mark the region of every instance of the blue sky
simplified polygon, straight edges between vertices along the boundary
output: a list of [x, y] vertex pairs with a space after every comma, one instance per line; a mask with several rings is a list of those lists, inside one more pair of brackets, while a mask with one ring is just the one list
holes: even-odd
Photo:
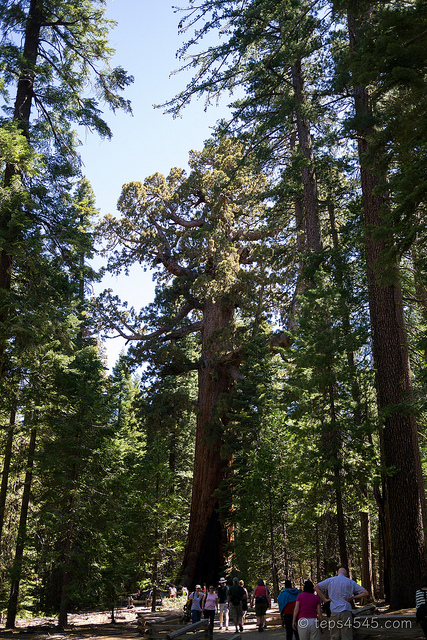
[[[105, 112], [105, 117], [113, 133], [112, 141], [100, 140], [95, 134], [80, 132], [82, 143], [80, 150], [84, 165], [83, 170], [92, 185], [101, 215], [115, 212], [122, 185], [133, 180], [141, 180], [156, 172], [167, 174], [172, 166], [187, 167], [188, 153], [191, 149], [201, 149], [204, 141], [209, 137], [211, 127], [226, 114], [227, 95], [220, 106], [212, 106], [205, 112], [203, 100], [196, 100], [176, 119], [162, 113], [162, 109], [154, 109], [152, 104], [161, 104], [172, 97], [185, 85], [190, 76], [183, 74], [169, 75], [181, 65], [175, 55], [184, 40], [177, 32], [181, 14], [175, 13], [170, 0], [107, 0], [107, 17], [114, 19], [118, 24], [110, 36], [110, 44], [117, 51], [113, 61], [113, 66], [122, 65], [135, 79], [134, 84], [126, 91], [125, 97], [131, 100], [133, 115]], [[133, 269], [129, 277], [107, 278], [103, 284], [113, 288], [116, 294], [138, 308], [152, 301], [153, 287], [151, 277], [138, 266]], [[123, 340], [118, 338], [106, 342], [109, 368], [113, 365], [124, 345]]]

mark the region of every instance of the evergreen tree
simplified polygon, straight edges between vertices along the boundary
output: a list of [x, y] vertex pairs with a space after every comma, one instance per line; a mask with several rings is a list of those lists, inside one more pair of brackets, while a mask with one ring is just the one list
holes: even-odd
[[[222, 546], [225, 534], [218, 519], [218, 504], [215, 492], [222, 479], [228, 462], [221, 457], [221, 445], [227, 420], [222, 410], [213, 411], [222, 396], [229, 393], [240, 359], [240, 330], [235, 327], [235, 308], [245, 317], [261, 310], [268, 299], [277, 299], [279, 271], [272, 279], [267, 260], [280, 233], [273, 221], [271, 225], [261, 196], [266, 183], [265, 176], [257, 172], [252, 160], [243, 163], [243, 148], [235, 139], [209, 141], [201, 153], [191, 152], [190, 162], [192, 170], [188, 178], [182, 170], [173, 169], [167, 178], [157, 174], [140, 183], [125, 185], [119, 203], [122, 220], [107, 219], [102, 228], [112, 247], [122, 244], [110, 261], [110, 268], [116, 270], [136, 262], [160, 268], [156, 276], [160, 284], [156, 305], [134, 318], [129, 314], [111, 313], [111, 295], [104, 294], [105, 308], [100, 310], [101, 318], [130, 339], [153, 345], [173, 343], [164, 349], [171, 367], [163, 372], [175, 373], [197, 368], [199, 390], [192, 510], [189, 535], [183, 566], [183, 583], [216, 579], [219, 567], [223, 565]], [[192, 333], [198, 333], [201, 341], [198, 364], [175, 356], [174, 342]], [[159, 309], [166, 309], [168, 315], [160, 316]], [[164, 277], [173, 279], [167, 285]]]
[[[394, 168], [383, 161], [388, 154], [385, 145], [372, 147], [371, 142], [377, 109], [370, 97], [370, 86], [375, 86], [377, 77], [372, 77], [370, 85], [366, 85], [363, 76], [350, 59], [347, 68], [350, 75], [354, 98], [354, 115], [353, 128], [357, 132], [365, 231], [370, 313], [372, 328], [374, 365], [377, 373], [376, 386], [380, 418], [383, 425], [382, 438], [383, 461], [387, 471], [385, 480], [387, 521], [389, 525], [390, 552], [392, 560], [390, 571], [390, 599], [392, 607], [410, 606], [413, 601], [413, 584], [419, 581], [424, 566], [424, 524], [426, 517], [425, 494], [420, 460], [416, 416], [412, 403], [412, 384], [398, 255], [394, 250], [388, 252], [390, 220], [386, 210], [397, 211], [381, 188]], [[355, 8], [351, 2], [346, 6], [350, 49], [358, 57], [364, 55], [366, 38], [370, 38], [371, 16], [378, 3], [366, 2]], [[374, 18], [374, 22], [383, 23], [390, 19], [390, 8], [385, 6], [383, 19]], [[414, 36], [402, 26], [398, 36], [402, 39]], [[407, 14], [411, 12], [408, 6], [401, 15], [408, 27]], [[397, 6], [395, 20], [400, 12]], [[394, 232], [399, 237], [398, 227]], [[394, 29], [394, 39], [398, 35]]]
[[[120, 96], [120, 92], [131, 80], [121, 68], [111, 69], [108, 64], [112, 51], [107, 44], [106, 38], [110, 24], [104, 17], [104, 0], [76, 4], [72, 2], [29, 0], [0, 3], [1, 50], [3, 90], [9, 103], [9, 92], [16, 91], [9, 118], [3, 120], [3, 139], [7, 136], [9, 149], [24, 149], [26, 162], [16, 161], [16, 154], [7, 154], [3, 177], [3, 191], [5, 196], [0, 212], [0, 368], [8, 341], [17, 333], [13, 315], [21, 315], [13, 294], [14, 269], [25, 263], [25, 250], [32, 251], [32, 236], [51, 226], [50, 215], [62, 225], [60, 200], [56, 212], [51, 196], [60, 185], [64, 194], [64, 170], [70, 172], [70, 163], [76, 163], [75, 137], [70, 128], [71, 122], [92, 128], [104, 136], [110, 136], [110, 130], [101, 117], [98, 99], [115, 108], [129, 109], [129, 104]], [[49, 171], [40, 170], [50, 181], [31, 184], [26, 164], [37, 152]], [[88, 86], [92, 86], [96, 99], [86, 94]], [[31, 111], [37, 105], [37, 118]]]
[[[377, 390], [381, 421], [385, 420], [384, 439], [385, 465], [402, 471], [386, 473], [387, 502], [393, 502], [390, 529], [395, 534], [393, 558], [404, 552], [406, 560], [411, 556], [412, 568], [399, 561], [393, 583], [392, 603], [412, 602], [411, 583], [419, 577], [423, 544], [421, 515], [424, 510], [424, 495], [414, 414], [409, 412], [405, 421], [402, 414], [411, 402], [412, 390], [403, 314], [404, 308], [396, 261], [400, 249], [415, 234], [405, 219], [400, 230], [394, 223], [404, 210], [403, 182], [411, 173], [416, 182], [420, 156], [412, 133], [396, 133], [401, 116], [393, 118], [402, 97], [408, 106], [412, 96], [419, 107], [423, 106], [423, 54], [420, 36], [423, 32], [423, 3], [375, 3], [333, 2], [333, 8], [347, 9], [353, 61], [346, 59], [342, 69], [353, 78], [356, 117], [351, 125], [357, 133], [359, 146], [374, 358], [374, 365], [378, 371]], [[196, 69], [195, 76], [184, 91], [168, 105], [175, 113], [196, 94], [213, 95], [217, 92], [242, 86], [249, 94], [235, 104], [235, 120], [271, 137], [273, 149], [270, 162], [274, 163], [278, 140], [283, 133], [293, 131], [282, 116], [289, 102], [277, 98], [286, 95], [283, 86], [293, 86], [293, 108], [302, 162], [301, 206], [296, 207], [297, 216], [304, 220], [306, 236], [306, 250], [318, 252], [306, 262], [309, 284], [320, 284], [315, 270], [322, 260], [322, 242], [319, 234], [317, 169], [312, 149], [325, 143], [321, 137], [313, 145], [308, 124], [313, 113], [319, 113], [327, 98], [339, 100], [344, 114], [349, 105], [338, 84], [330, 83], [332, 59], [327, 55], [342, 42], [341, 15], [336, 11], [331, 31], [324, 3], [287, 2], [271, 4], [260, 0], [247, 3], [242, 11], [237, 1], [217, 4], [208, 0], [196, 8], [188, 6], [181, 25], [202, 25], [182, 50], [182, 55], [209, 31], [227, 25], [227, 38], [220, 44], [194, 56], [191, 63]], [[423, 199], [423, 181], [407, 200], [407, 213], [416, 211]], [[304, 70], [311, 61], [316, 63], [310, 98], [304, 88]], [[396, 50], [408, 37], [415, 55], [409, 61]], [[404, 519], [411, 523], [414, 537], [403, 552]], [[330, 397], [329, 412], [333, 415], [334, 380], [328, 380], [323, 391]], [[391, 206], [392, 216], [386, 213], [392, 186], [396, 186], [396, 206]], [[379, 103], [375, 106], [369, 95], [369, 86], [378, 88]], [[404, 157], [411, 158], [408, 168], [395, 168]], [[405, 508], [397, 506], [400, 498], [409, 506], [407, 518], [402, 517]], [[405, 497], [398, 480], [405, 482], [411, 496]], [[284, 42], [283, 29], [290, 26], [288, 42]], [[408, 28], [413, 20], [419, 20], [415, 30]], [[325, 369], [335, 378], [336, 373], [328, 364]], [[395, 385], [391, 380], [390, 367], [395, 374]], [[391, 406], [399, 408], [389, 416]], [[405, 441], [405, 449], [396, 444]], [[396, 242], [389, 242], [389, 237], [396, 237]], [[345, 546], [343, 539], [342, 544], [344, 562]], [[323, 108], [323, 121], [328, 112]], [[379, 124], [379, 134], [373, 127]]]

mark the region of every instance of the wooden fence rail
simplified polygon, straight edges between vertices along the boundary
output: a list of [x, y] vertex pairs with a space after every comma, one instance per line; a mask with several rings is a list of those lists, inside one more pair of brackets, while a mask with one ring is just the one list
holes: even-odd
[[142, 635], [148, 640], [172, 640], [181, 639], [185, 640], [187, 634], [191, 634], [191, 640], [207, 640], [210, 638], [209, 625], [209, 620], [205, 619], [189, 625], [183, 626], [183, 613], [177, 612], [178, 613], [168, 615], [164, 617], [158, 617], [138, 616], [138, 628], [140, 635]]

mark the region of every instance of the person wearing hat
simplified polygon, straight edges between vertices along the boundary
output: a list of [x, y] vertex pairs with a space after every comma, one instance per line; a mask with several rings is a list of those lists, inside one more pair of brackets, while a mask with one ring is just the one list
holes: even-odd
[[233, 585], [229, 589], [228, 595], [229, 617], [231, 622], [235, 624], [235, 628], [236, 634], [238, 631], [243, 632], [242, 619], [242, 599], [245, 595], [245, 590], [239, 585], [239, 581], [237, 577], [233, 577]]
[[194, 592], [190, 594], [189, 598], [191, 601], [191, 606], [192, 624], [201, 620], [202, 608], [202, 603], [204, 595], [201, 590], [201, 585], [197, 584]]
[[416, 591], [416, 620], [420, 625], [423, 631], [426, 638], [427, 638], [427, 577], [425, 574], [421, 579], [420, 585], [420, 589]]
[[220, 626], [219, 629], [222, 630], [223, 622], [225, 626], [225, 630], [228, 630], [229, 621], [228, 598], [228, 587], [226, 583], [226, 579], [223, 577], [220, 578], [217, 592], [218, 593], [219, 611], [219, 622]]

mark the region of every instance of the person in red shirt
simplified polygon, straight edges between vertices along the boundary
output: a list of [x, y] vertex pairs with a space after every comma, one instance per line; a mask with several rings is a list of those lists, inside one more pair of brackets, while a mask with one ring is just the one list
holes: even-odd
[[255, 600], [255, 611], [257, 620], [258, 630], [260, 632], [264, 630], [264, 626], [266, 622], [266, 613], [267, 609], [271, 607], [271, 598], [268, 590], [265, 586], [263, 579], [258, 579], [257, 586], [254, 590], [252, 594], [251, 601], [251, 606], [253, 606]]
[[314, 584], [308, 579], [304, 584], [303, 592], [298, 595], [295, 606], [293, 618], [293, 628], [298, 630], [300, 640], [320, 640], [321, 636], [321, 629], [319, 624], [323, 619], [321, 609], [321, 600], [314, 592]]
[[297, 597], [300, 593], [297, 588], [292, 588], [292, 584], [290, 580], [286, 580], [284, 588], [279, 594], [277, 600], [283, 624], [286, 629], [286, 640], [290, 640], [294, 637], [295, 640], [299, 640], [298, 631], [293, 629], [293, 615]]

